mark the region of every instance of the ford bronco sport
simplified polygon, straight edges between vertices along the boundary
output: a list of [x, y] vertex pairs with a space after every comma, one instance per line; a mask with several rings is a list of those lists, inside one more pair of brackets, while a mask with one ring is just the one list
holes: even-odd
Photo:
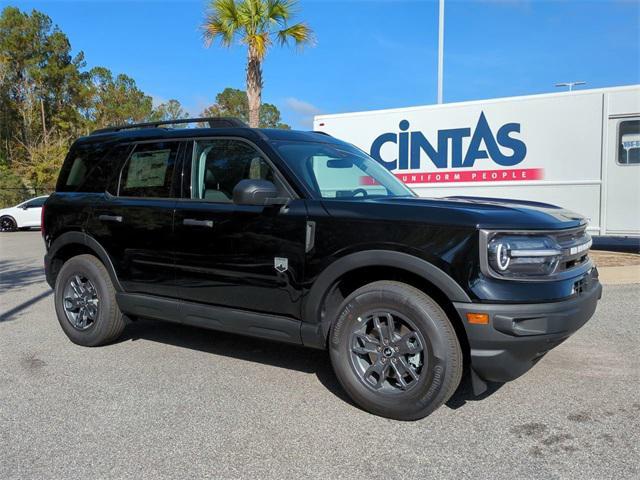
[[356, 403], [370, 412], [393, 419], [411, 420], [425, 417], [447, 401], [458, 387], [464, 368], [476, 393], [482, 393], [490, 382], [506, 382], [525, 373], [546, 353], [579, 329], [593, 314], [602, 291], [597, 272], [587, 253], [591, 244], [583, 217], [554, 206], [532, 202], [474, 198], [420, 199], [385, 168], [356, 147], [321, 133], [252, 129], [233, 119], [197, 119], [205, 128], [165, 128], [172, 121], [102, 129], [74, 142], [65, 161], [54, 193], [45, 204], [42, 231], [47, 251], [45, 259], [47, 281], [55, 290], [55, 308], [60, 325], [70, 340], [80, 345], [97, 346], [117, 340], [128, 322], [142, 317], [181, 323], [328, 350], [339, 383]]

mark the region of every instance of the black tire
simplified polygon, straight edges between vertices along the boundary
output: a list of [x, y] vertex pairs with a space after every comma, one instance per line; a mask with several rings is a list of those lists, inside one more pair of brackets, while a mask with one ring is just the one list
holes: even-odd
[[4, 216], [0, 218], [0, 231], [5, 232], [12, 232], [17, 230], [17, 224], [14, 218], [10, 216]]
[[[57, 277], [55, 285], [55, 307], [57, 316], [62, 329], [71, 341], [79, 345], [92, 347], [107, 344], [117, 339], [123, 332], [125, 325], [125, 319], [116, 302], [115, 289], [106, 269], [99, 259], [91, 255], [83, 254], [74, 257], [65, 262]], [[94, 295], [98, 300], [95, 317], [96, 318], [82, 328], [75, 327], [65, 309], [65, 290], [71, 287], [71, 282], [77, 277], [90, 282]]]
[[[454, 329], [446, 314], [435, 301], [418, 289], [399, 282], [387, 281], [378, 281], [360, 288], [347, 297], [339, 309], [338, 317], [330, 332], [329, 345], [331, 361], [338, 380], [355, 403], [371, 413], [396, 420], [415, 420], [428, 416], [451, 397], [460, 383], [463, 366], [462, 352]], [[388, 344], [391, 348], [382, 345], [385, 338], [397, 339]], [[371, 321], [378, 328], [366, 330]], [[386, 362], [388, 370], [381, 369], [382, 361]], [[386, 319], [383, 312], [388, 312], [392, 320]]]

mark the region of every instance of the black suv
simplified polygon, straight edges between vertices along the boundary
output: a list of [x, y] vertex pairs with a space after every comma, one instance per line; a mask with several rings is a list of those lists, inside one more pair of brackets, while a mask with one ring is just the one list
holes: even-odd
[[197, 119], [205, 128], [163, 128], [167, 123], [140, 124], [97, 131], [74, 142], [62, 168], [55, 192], [46, 203], [43, 219], [47, 281], [55, 290], [55, 309], [62, 329], [77, 345], [96, 346], [117, 340], [128, 322], [140, 317], [170, 321], [328, 350], [337, 378], [354, 401], [368, 411], [390, 418], [409, 420], [425, 417], [449, 399], [459, 385], [464, 370], [469, 373], [475, 394], [483, 393], [489, 382], [508, 382], [530, 369], [544, 354], [570, 336], [592, 316], [602, 289], [588, 253], [591, 243], [583, 217], [554, 206], [531, 202], [476, 198], [421, 199], [382, 166], [356, 147], [321, 133], [248, 128], [234, 119]]

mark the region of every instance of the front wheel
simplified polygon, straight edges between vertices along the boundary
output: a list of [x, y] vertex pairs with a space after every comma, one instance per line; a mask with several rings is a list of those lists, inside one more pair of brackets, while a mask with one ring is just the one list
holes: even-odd
[[338, 318], [330, 334], [329, 348], [333, 368], [342, 386], [354, 401], [367, 411], [381, 416], [399, 420], [417, 420], [432, 413], [451, 397], [460, 382], [463, 364], [461, 350], [454, 328], [445, 313], [435, 301], [418, 289], [399, 282], [379, 281], [365, 286], [352, 293], [342, 304]]

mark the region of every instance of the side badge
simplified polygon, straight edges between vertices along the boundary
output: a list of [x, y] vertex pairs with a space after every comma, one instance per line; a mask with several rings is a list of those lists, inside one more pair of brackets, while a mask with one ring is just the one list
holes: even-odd
[[288, 258], [276, 257], [274, 259], [274, 267], [278, 272], [283, 273], [287, 271], [288, 269]]

